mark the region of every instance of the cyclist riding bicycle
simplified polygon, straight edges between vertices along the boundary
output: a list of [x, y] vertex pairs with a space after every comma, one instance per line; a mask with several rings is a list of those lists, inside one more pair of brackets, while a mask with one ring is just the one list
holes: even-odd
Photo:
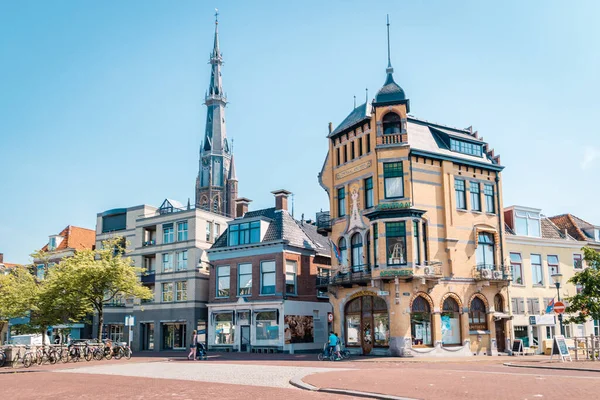
[[332, 331], [330, 332], [329, 341], [329, 354], [334, 354], [336, 355], [336, 359], [338, 360], [340, 359], [339, 354], [337, 351], [338, 339], [337, 335]]

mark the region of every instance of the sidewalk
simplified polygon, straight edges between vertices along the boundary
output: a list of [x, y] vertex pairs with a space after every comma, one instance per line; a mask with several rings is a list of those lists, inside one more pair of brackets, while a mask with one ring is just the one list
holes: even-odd
[[549, 356], [542, 356], [544, 359], [536, 360], [514, 360], [514, 359], [504, 363], [504, 366], [518, 368], [532, 368], [554, 370], [568, 370], [573, 371], [600, 372], [600, 361], [593, 361], [589, 360], [583, 361], [574, 361], [570, 362], [568, 361], [562, 362], [556, 359], [550, 360]]

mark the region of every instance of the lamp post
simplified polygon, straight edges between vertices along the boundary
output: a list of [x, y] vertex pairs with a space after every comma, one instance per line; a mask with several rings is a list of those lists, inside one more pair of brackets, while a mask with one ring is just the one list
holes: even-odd
[[[556, 274], [552, 274], [551, 276], [555, 285], [557, 290], [558, 299], [559, 303], [561, 300], [560, 295], [560, 291], [559, 291], [562, 279], [562, 274], [558, 273]], [[561, 312], [558, 316], [560, 327], [561, 335], [564, 335], [563, 317]]]

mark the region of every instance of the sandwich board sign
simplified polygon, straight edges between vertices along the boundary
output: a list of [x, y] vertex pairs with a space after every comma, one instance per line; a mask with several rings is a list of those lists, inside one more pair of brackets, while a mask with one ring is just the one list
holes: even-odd
[[512, 350], [512, 354], [515, 355], [519, 355], [519, 354], [523, 355], [524, 353], [523, 347], [523, 343], [521, 339], [516, 339], [513, 341]]
[[551, 356], [551, 361], [555, 354], [560, 358], [563, 363], [567, 358], [569, 362], [572, 361], [568, 347], [566, 343], [564, 335], [555, 335], [553, 341], [552, 351]]

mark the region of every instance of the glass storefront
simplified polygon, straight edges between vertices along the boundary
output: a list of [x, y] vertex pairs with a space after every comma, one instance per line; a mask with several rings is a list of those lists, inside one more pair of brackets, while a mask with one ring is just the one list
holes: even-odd
[[514, 335], [515, 339], [521, 339], [523, 343], [523, 347], [530, 347], [530, 342], [528, 332], [528, 326], [514, 326]]
[[162, 325], [162, 338], [163, 350], [181, 350], [186, 348], [186, 323], [166, 323]]
[[215, 334], [215, 345], [234, 345], [234, 336], [235, 328], [233, 320], [233, 312], [226, 312], [224, 313], [217, 313], [213, 314], [214, 318]]
[[461, 345], [461, 339], [460, 316], [458, 303], [451, 297], [449, 297], [444, 300], [441, 318], [442, 345]]
[[279, 325], [277, 319], [277, 311], [263, 311], [261, 312], [256, 312], [255, 317], [256, 327], [255, 338], [257, 341], [278, 340], [279, 336]]
[[412, 344], [416, 346], [432, 346], [431, 319], [431, 313], [430, 306], [426, 299], [421, 296], [417, 296], [413, 301], [411, 312], [411, 328]]
[[154, 323], [140, 323], [141, 328], [142, 344], [142, 350], [154, 350]]
[[378, 347], [389, 346], [389, 318], [386, 301], [379, 297], [366, 295], [352, 300], [346, 305], [345, 323], [346, 345], [351, 347], [356, 346], [372, 345]]

